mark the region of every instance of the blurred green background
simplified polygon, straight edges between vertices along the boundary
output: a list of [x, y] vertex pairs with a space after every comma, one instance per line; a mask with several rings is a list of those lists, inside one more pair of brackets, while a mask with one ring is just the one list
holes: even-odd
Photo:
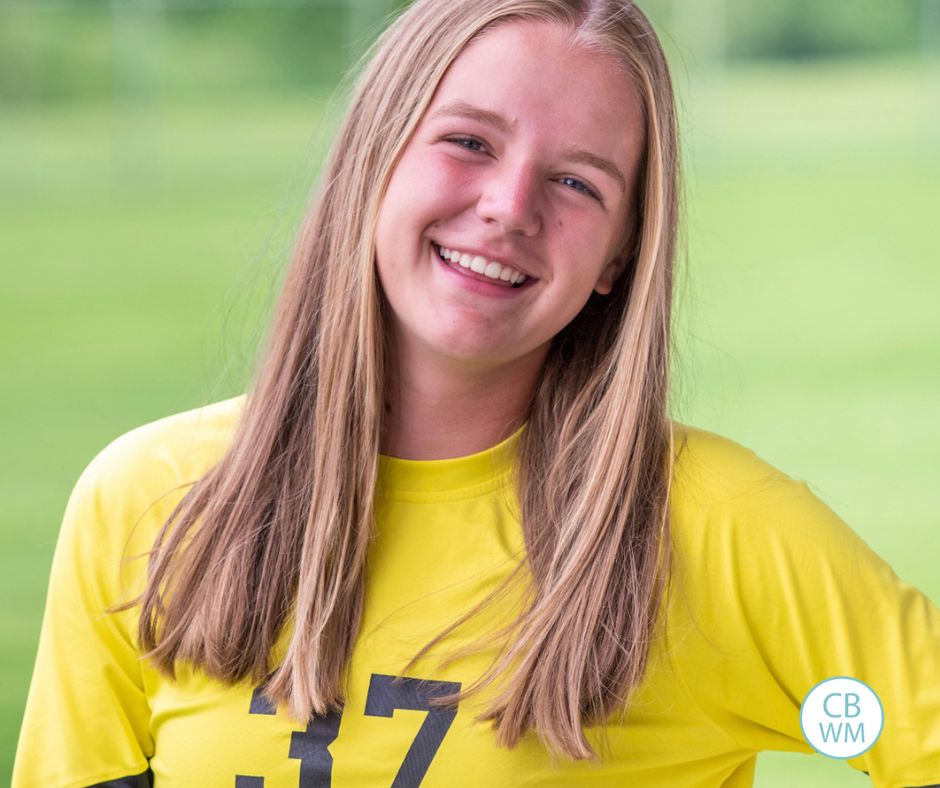
[[[0, 783], [7, 783], [39, 630], [49, 564], [66, 498], [84, 465], [109, 441], [130, 427], [243, 391], [297, 223], [343, 103], [335, 85], [393, 7], [393, 0], [0, 0], [0, 366], [4, 383], [0, 391], [0, 599]], [[940, 601], [938, 514], [940, 510], [940, 269], [935, 237], [940, 201], [940, 2], [936, 0], [836, 3], [787, 0], [765, 5], [735, 0], [652, 0], [642, 4], [664, 36], [680, 97], [686, 165], [686, 217], [678, 284], [674, 412], [678, 418], [730, 435], [795, 477], [804, 478], [906, 579]], [[759, 758], [757, 786], [863, 786], [869, 781], [843, 763], [818, 756], [767, 753]]]

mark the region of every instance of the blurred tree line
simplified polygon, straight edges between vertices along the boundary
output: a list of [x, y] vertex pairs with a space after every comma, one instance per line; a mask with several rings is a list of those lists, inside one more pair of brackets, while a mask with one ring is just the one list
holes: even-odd
[[[335, 85], [388, 15], [408, 0], [0, 0], [0, 101], [108, 97], [121, 90], [141, 90], [177, 96], [256, 90], [307, 90]], [[821, 2], [817, 0], [779, 0], [773, 4], [743, 0], [640, 0], [640, 5], [680, 50], [695, 51], [702, 22], [712, 35], [712, 56], [716, 34], [722, 60], [827, 58], [915, 52], [926, 39], [920, 29], [927, 5], [940, 0]]]
[[753, 58], [796, 59], [875, 54], [916, 50], [921, 41], [919, 27], [924, 7], [934, 0], [893, 0], [889, 2], [874, 2], [867, 0], [848, 2], [821, 2], [817, 0], [788, 0], [784, 2], [754, 3], [750, 0], [726, 0], [728, 56], [732, 58]]

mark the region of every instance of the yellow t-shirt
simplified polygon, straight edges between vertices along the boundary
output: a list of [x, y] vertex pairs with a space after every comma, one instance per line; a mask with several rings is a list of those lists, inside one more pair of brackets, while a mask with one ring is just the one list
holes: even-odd
[[[376, 503], [377, 533], [369, 558], [363, 624], [348, 670], [343, 712], [302, 725], [270, 706], [249, 685], [225, 686], [188, 669], [168, 681], [140, 659], [136, 647], [136, 610], [110, 615], [104, 609], [140, 591], [154, 534], [189, 487], [220, 457], [231, 437], [244, 400], [235, 399], [146, 425], [118, 439], [89, 464], [69, 502], [53, 564], [48, 601], [14, 772], [15, 788], [90, 786], [232, 788], [535, 786], [750, 786], [759, 750], [812, 751], [800, 732], [799, 707], [808, 690], [825, 678], [844, 674], [864, 681], [878, 693], [884, 707], [885, 727], [875, 746], [849, 762], [883, 788], [940, 784], [940, 609], [902, 580], [806, 488], [726, 438], [676, 424], [677, 463], [670, 504], [676, 570], [668, 602], [668, 636], [653, 645], [647, 674], [625, 717], [606, 725], [606, 749], [596, 728], [586, 734], [603, 755], [601, 764], [552, 760], [532, 732], [513, 750], [497, 747], [491, 728], [474, 720], [486, 695], [452, 711], [428, 709], [428, 697], [472, 684], [494, 654], [477, 654], [441, 668], [433, 655], [414, 665], [404, 682], [391, 682], [419, 646], [495, 588], [518, 561], [523, 545], [510, 469], [519, 433], [485, 452], [451, 460], [413, 461], [382, 457]], [[511, 597], [450, 637], [435, 653], [442, 654], [511, 616], [519, 599]]]

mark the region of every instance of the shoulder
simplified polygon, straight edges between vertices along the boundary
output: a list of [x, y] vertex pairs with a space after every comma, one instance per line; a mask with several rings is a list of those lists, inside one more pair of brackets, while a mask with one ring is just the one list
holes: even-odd
[[698, 428], [673, 422], [674, 464], [672, 476], [671, 503], [673, 509], [684, 514], [724, 513], [729, 514], [750, 512], [779, 507], [783, 504], [811, 500], [820, 503], [809, 490], [805, 482], [794, 479], [762, 458], [752, 450], [726, 437]]
[[[740, 747], [755, 750], [805, 747], [799, 723], [799, 700], [826, 676], [852, 676], [878, 688], [888, 714], [893, 706], [897, 719], [925, 720], [936, 714], [922, 689], [936, 682], [937, 666], [926, 656], [937, 652], [938, 610], [914, 588], [902, 582], [882, 559], [801, 481], [794, 480], [741, 445], [711, 432], [674, 424], [675, 464], [672, 480], [670, 518], [673, 551], [668, 616], [669, 658], [675, 660], [688, 694]], [[884, 730], [882, 761], [865, 761], [872, 774], [892, 757], [901, 765], [909, 753], [924, 752], [917, 724]], [[894, 780], [892, 786], [915, 782]]]
[[675, 539], [697, 553], [705, 549], [722, 552], [726, 559], [737, 550], [744, 549], [753, 557], [761, 552], [761, 547], [789, 545], [791, 550], [827, 540], [843, 541], [851, 533], [835, 513], [811, 491], [806, 483], [792, 478], [760, 457], [753, 451], [724, 436], [674, 422], [674, 465], [670, 498], [670, 509]]
[[673, 421], [674, 462], [673, 477], [673, 491], [680, 499], [711, 507], [737, 500], [792, 481], [788, 476], [758, 456], [755, 452], [724, 436]]
[[[720, 435], [682, 425], [675, 425], [675, 463], [670, 500], [670, 526], [677, 565], [694, 584], [735, 597], [741, 605], [756, 605], [763, 613], [778, 603], [791, 610], [797, 597], [811, 587], [821, 588], [838, 587], [846, 577], [875, 576], [889, 581], [890, 569], [850, 527], [802, 481], [791, 478], [746, 448]], [[761, 606], [768, 598], [777, 601]]]
[[140, 426], [116, 438], [97, 454], [82, 473], [70, 495], [59, 543], [74, 545], [76, 549], [83, 545], [95, 555], [148, 551], [160, 527], [193, 484], [219, 461], [230, 443], [244, 404], [243, 396], [174, 415]]
[[138, 489], [160, 494], [177, 485], [192, 484], [218, 461], [230, 443], [244, 404], [243, 396], [165, 417], [138, 427], [118, 437], [101, 450], [83, 472], [80, 483]]

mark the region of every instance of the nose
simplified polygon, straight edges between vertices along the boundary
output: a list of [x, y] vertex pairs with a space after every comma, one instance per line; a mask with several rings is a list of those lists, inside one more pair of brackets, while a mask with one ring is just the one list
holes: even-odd
[[476, 209], [478, 216], [486, 222], [494, 224], [504, 233], [531, 236], [537, 234], [541, 227], [540, 178], [534, 165], [525, 162], [515, 163], [503, 161], [492, 167], [486, 176]]

